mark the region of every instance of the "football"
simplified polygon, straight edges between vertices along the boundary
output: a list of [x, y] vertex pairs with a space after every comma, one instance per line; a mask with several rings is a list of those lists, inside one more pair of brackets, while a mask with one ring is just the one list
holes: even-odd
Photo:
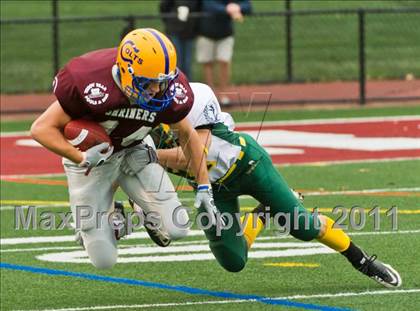
[[81, 119], [76, 119], [78, 120], [73, 120], [66, 124], [64, 131], [64, 135], [67, 140], [75, 147], [82, 151], [85, 151], [90, 148], [103, 142], [107, 142], [111, 144], [111, 140], [103, 127], [99, 124], [93, 121]]

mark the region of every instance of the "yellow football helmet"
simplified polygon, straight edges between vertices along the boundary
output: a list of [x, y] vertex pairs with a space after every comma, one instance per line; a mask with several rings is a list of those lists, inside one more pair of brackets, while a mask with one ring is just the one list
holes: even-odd
[[[177, 77], [178, 73], [176, 66], [177, 60], [176, 51], [171, 41], [163, 34], [155, 29], [147, 28], [142, 28], [131, 31], [123, 38], [119, 46], [116, 64], [118, 66], [122, 90], [125, 95], [144, 109], [151, 111], [161, 111], [167, 108], [175, 95], [168, 87], [171, 81]], [[157, 96], [151, 97], [146, 90], [150, 84], [154, 82], [159, 83], [159, 92]]]

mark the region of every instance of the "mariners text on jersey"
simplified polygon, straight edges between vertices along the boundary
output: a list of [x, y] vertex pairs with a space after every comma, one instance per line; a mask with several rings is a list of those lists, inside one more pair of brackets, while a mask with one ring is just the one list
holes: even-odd
[[146, 110], [139, 108], [120, 108], [122, 109], [117, 109], [111, 110], [105, 113], [105, 115], [112, 117], [119, 118], [121, 118], [133, 120], [139, 120], [146, 121], [152, 123], [155, 121], [156, 116], [157, 112], [150, 112]]

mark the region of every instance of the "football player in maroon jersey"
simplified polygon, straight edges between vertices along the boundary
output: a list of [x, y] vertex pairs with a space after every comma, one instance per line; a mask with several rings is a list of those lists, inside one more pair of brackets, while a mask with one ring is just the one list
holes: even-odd
[[[205, 148], [186, 117], [192, 107], [194, 95], [184, 74], [176, 68], [176, 49], [165, 35], [154, 29], [136, 29], [125, 36], [118, 47], [94, 51], [72, 59], [56, 76], [53, 83], [53, 91], [57, 99], [32, 125], [31, 132], [33, 138], [50, 150], [63, 157], [64, 168], [67, 176], [72, 211], [79, 235], [93, 265], [99, 268], [111, 268], [117, 261], [116, 237], [109, 215], [113, 208], [113, 195], [117, 185], [148, 214], [158, 215], [160, 222], [159, 233], [170, 239], [177, 239], [185, 236], [189, 229], [182, 225], [188, 223], [188, 213], [182, 207], [171, 182], [164, 170], [158, 163], [152, 139], [147, 136], [152, 128], [162, 123], [170, 124], [179, 134], [181, 144], [186, 155], [190, 160], [190, 167], [195, 176], [198, 187], [195, 206], [205, 208], [210, 222], [215, 225], [217, 209], [214, 205], [206, 165]], [[73, 147], [63, 136], [63, 128], [71, 120], [80, 118], [96, 121], [104, 127], [111, 139], [112, 145], [106, 143], [92, 147], [84, 152]], [[89, 174], [85, 175], [86, 170], [91, 170]]]

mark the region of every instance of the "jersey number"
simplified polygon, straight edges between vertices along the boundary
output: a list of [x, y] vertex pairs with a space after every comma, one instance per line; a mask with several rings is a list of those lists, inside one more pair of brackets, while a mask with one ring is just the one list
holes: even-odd
[[[136, 141], [144, 139], [149, 133], [153, 127], [143, 126], [128, 136], [123, 138], [121, 144], [121, 146], [125, 147], [128, 146]], [[106, 121], [101, 123], [101, 124], [104, 128], [109, 136], [112, 132], [115, 128], [117, 128], [119, 121], [115, 120], [110, 120]]]

